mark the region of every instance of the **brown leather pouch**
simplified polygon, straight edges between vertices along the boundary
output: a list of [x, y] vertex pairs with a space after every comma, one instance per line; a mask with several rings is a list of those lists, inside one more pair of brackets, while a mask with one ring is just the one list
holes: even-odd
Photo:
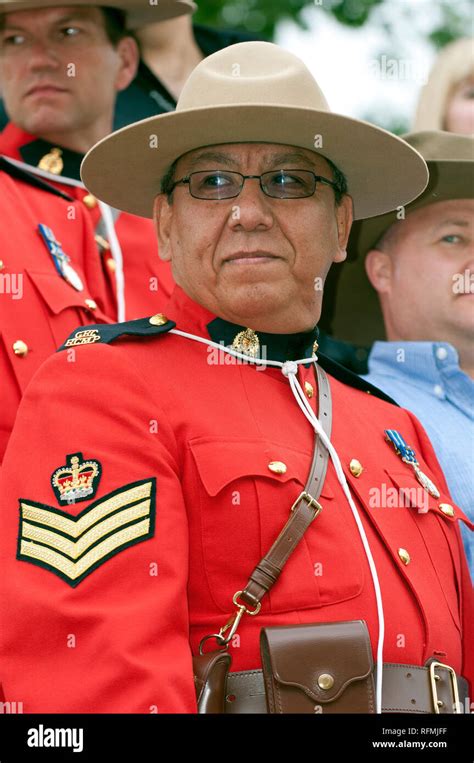
[[223, 713], [224, 709], [226, 682], [231, 662], [231, 655], [225, 651], [216, 651], [206, 654], [194, 656], [193, 661], [194, 678], [198, 708], [198, 713]]
[[261, 632], [260, 644], [268, 713], [375, 713], [373, 663], [369, 636], [364, 620], [263, 628]]

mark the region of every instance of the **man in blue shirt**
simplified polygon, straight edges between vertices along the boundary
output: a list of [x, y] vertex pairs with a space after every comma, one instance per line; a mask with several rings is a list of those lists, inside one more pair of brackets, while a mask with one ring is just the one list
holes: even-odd
[[[406, 140], [422, 154], [430, 169], [430, 182], [423, 194], [405, 208], [355, 224], [349, 244], [349, 263], [345, 266], [338, 289], [339, 324], [334, 326], [335, 336], [368, 346], [377, 338], [370, 352], [366, 379], [384, 391], [418, 417], [430, 437], [446, 477], [452, 496], [470, 518], [474, 518], [474, 180], [474, 141], [472, 137], [437, 131], [428, 131], [405, 136]], [[464, 543], [471, 573], [474, 577], [474, 534], [461, 522]]]

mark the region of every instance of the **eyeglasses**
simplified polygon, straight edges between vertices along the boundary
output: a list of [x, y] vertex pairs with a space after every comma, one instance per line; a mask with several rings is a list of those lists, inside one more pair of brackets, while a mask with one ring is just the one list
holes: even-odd
[[336, 192], [340, 190], [338, 184], [309, 170], [291, 169], [280, 169], [257, 175], [244, 175], [238, 172], [218, 170], [206, 170], [191, 173], [172, 184], [168, 192], [172, 191], [177, 184], [188, 184], [190, 193], [194, 198], [206, 200], [220, 200], [233, 198], [239, 196], [246, 179], [258, 179], [263, 193], [272, 198], [285, 199], [307, 198], [313, 195], [316, 190], [317, 182], [332, 186]]

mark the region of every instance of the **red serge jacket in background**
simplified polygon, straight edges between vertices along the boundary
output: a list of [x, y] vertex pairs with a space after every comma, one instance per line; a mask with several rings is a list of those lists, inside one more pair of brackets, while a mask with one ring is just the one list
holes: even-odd
[[[104, 240], [105, 234], [104, 229], [97, 230], [101, 215], [99, 204], [81, 182], [79, 173], [82, 156], [75, 152], [57, 147], [33, 136], [10, 122], [0, 135], [0, 154], [25, 163], [30, 171], [36, 173], [63, 191], [81, 202], [88, 211], [94, 227], [100, 234], [99, 246], [102, 256], [104, 276], [108, 284], [108, 303], [105, 310], [113, 320], [117, 320], [115, 262], [111, 256], [108, 241]], [[125, 316], [127, 320], [144, 316], [162, 310], [173, 288], [174, 284], [169, 263], [161, 261], [158, 254], [155, 230], [151, 220], [120, 212], [115, 223], [115, 231], [122, 251], [125, 286]], [[52, 152], [59, 152], [59, 159], [63, 167], [59, 175], [39, 170], [37, 164]]]
[[[45, 183], [0, 159], [0, 386], [1, 394], [0, 417], [0, 465], [22, 395], [33, 375], [45, 359], [54, 352], [74, 329], [81, 324], [105, 322], [109, 320], [103, 312], [106, 295], [106, 287], [94, 240], [92, 227], [82, 204], [64, 195]], [[48, 226], [70, 260], [70, 265], [82, 281], [83, 289], [79, 291], [58, 273], [51, 255], [39, 232], [39, 223]]]
[[[102, 339], [87, 346], [70, 345], [46, 362], [25, 395], [6, 457], [1, 483], [0, 540], [1, 597], [0, 602], [0, 672], [7, 701], [23, 701], [24, 712], [196, 712], [191, 656], [204, 635], [217, 632], [234, 610], [232, 599], [287, 521], [289, 510], [305, 484], [311, 460], [314, 435], [279, 368], [258, 369], [202, 344], [171, 333], [155, 336], [147, 319], [134, 324], [104, 328]], [[457, 523], [464, 516], [456, 506], [452, 517], [439, 508], [440, 503], [452, 503], [438, 463], [424, 430], [411, 413], [330, 376], [333, 405], [332, 435], [366, 531], [379, 576], [385, 612], [384, 661], [422, 666], [433, 655], [472, 681], [472, 590]], [[378, 625], [373, 583], [355, 522], [330, 462], [320, 501], [323, 508], [288, 561], [278, 582], [264, 599], [259, 616], [243, 618], [231, 646], [234, 671], [259, 668], [259, 633], [262, 626], [365, 619], [375, 655]], [[207, 338], [216, 317], [189, 299], [177, 286], [166, 313], [184, 331]], [[415, 451], [421, 467], [442, 493], [438, 500], [427, 494], [384, 437], [386, 428], [397, 429]], [[68, 505], [59, 495], [75, 457], [76, 466], [91, 476], [92, 493]], [[386, 492], [408, 489], [418, 498], [390, 507]], [[314, 368], [299, 366], [299, 380], [316, 386]], [[362, 474], [355, 478], [348, 465], [354, 457], [364, 466]], [[268, 468], [272, 460], [285, 463], [286, 473], [275, 473]], [[108, 329], [116, 332], [116, 339], [106, 344]]]

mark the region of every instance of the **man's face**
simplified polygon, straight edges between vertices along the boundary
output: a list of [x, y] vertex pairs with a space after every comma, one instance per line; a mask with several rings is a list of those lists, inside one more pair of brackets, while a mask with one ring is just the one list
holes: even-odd
[[[187, 184], [175, 187], [171, 206], [164, 195], [157, 196], [155, 211], [158, 232], [160, 257], [171, 260], [175, 280], [191, 298], [222, 318], [262, 331], [286, 333], [308, 330], [319, 320], [324, 280], [332, 263], [343, 260], [352, 218], [352, 201], [348, 196], [336, 207], [333, 188], [318, 183], [315, 194], [309, 198], [287, 199], [270, 198], [263, 193], [257, 179], [246, 180], [239, 197], [225, 200], [202, 200], [191, 197]], [[175, 175], [176, 180], [200, 170], [232, 170], [247, 175], [257, 175], [275, 169], [306, 169], [332, 180], [332, 172], [327, 162], [314, 152], [285, 145], [241, 143], [221, 145], [195, 150], [180, 158]]]
[[102, 11], [97, 7], [65, 6], [4, 14], [3, 28], [0, 32], [0, 83], [7, 113], [13, 122], [28, 132], [41, 137], [54, 133], [87, 129], [104, 115], [111, 119], [117, 91], [129, 85], [136, 64], [133, 60], [135, 44], [131, 38], [123, 38], [115, 48], [107, 37]]
[[474, 199], [437, 202], [410, 213], [405, 220], [396, 223], [388, 233], [384, 251], [373, 250], [367, 255], [366, 266], [369, 278], [381, 297], [388, 338], [412, 341], [449, 341], [456, 346], [461, 337], [474, 337], [474, 284], [471, 279], [474, 272]]

